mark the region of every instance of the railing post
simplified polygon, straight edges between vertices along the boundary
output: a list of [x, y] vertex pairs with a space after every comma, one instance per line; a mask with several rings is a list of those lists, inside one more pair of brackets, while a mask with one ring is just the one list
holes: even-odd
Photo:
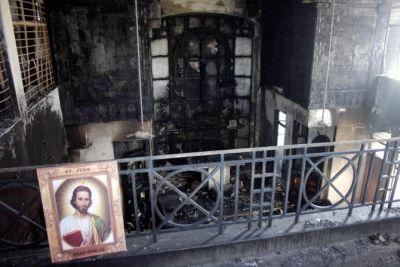
[[367, 173], [367, 178], [365, 184], [365, 185], [362, 191], [361, 202], [364, 206], [366, 200], [367, 192], [367, 191], [369, 188], [371, 182], [372, 170], [372, 165], [373, 167], [376, 156], [375, 158], [375, 152], [374, 150], [371, 154], [370, 161], [369, 159], [368, 169], [366, 173]]
[[235, 214], [234, 215], [234, 219], [235, 223], [237, 223], [238, 217], [238, 208], [239, 196], [240, 178], [240, 165], [238, 164], [236, 164], [236, 171], [235, 178], [236, 176], [235, 183], [235, 205], [234, 210]]
[[268, 221], [268, 227], [271, 227], [272, 225], [273, 216], [275, 201], [276, 186], [277, 172], [277, 168], [278, 162], [276, 156], [275, 154], [275, 156], [274, 163], [272, 187], [271, 199], [270, 204], [270, 211]]
[[134, 206], [135, 224], [136, 230], [136, 234], [138, 234], [140, 233], [140, 229], [138, 213], [138, 204], [137, 195], [136, 178], [136, 174], [134, 173], [131, 178], [132, 186], [133, 202]]
[[154, 242], [157, 242], [156, 231], [155, 212], [155, 207], [157, 199], [156, 200], [157, 196], [154, 193], [153, 184], [154, 176], [153, 161], [152, 159], [148, 159], [147, 162], [148, 168], [149, 182], [150, 196], [151, 202], [151, 206], [152, 226], [152, 230], [153, 238]]
[[388, 209], [391, 209], [392, 207], [393, 202], [395, 193], [396, 193], [396, 188], [397, 186], [400, 173], [400, 169], [399, 154], [399, 147], [397, 147], [397, 148], [395, 151], [396, 155], [395, 159], [395, 163], [394, 164], [396, 169], [395, 179], [393, 185], [393, 189], [391, 193], [390, 201], [389, 202]]
[[377, 184], [375, 193], [374, 198], [373, 204], [370, 212], [371, 214], [375, 212], [375, 210], [377, 202], [378, 194], [380, 191], [380, 184], [382, 180], [381, 181], [384, 171], [385, 163], [386, 163], [390, 146], [390, 141], [387, 141], [383, 158], [379, 176], [377, 180]]
[[300, 214], [301, 212], [301, 206], [302, 196], [304, 177], [305, 173], [306, 159], [307, 153], [307, 149], [305, 146], [304, 148], [302, 160], [302, 166], [301, 177], [299, 187], [297, 205], [296, 212], [295, 223], [298, 223]]
[[393, 150], [391, 156], [390, 166], [388, 168], [385, 185], [381, 199], [381, 203], [380, 207], [379, 212], [382, 212], [386, 201], [387, 193], [389, 189], [390, 180], [392, 179], [393, 166], [395, 165], [394, 162], [396, 159], [397, 154], [396, 152], [398, 148], [398, 141], [396, 141], [393, 146]]
[[[289, 158], [289, 162], [287, 170], [286, 182], [285, 195], [284, 206], [284, 210], [283, 215], [286, 215], [287, 213], [289, 197], [291, 183], [291, 179], [292, 165], [293, 161], [292, 158]], [[292, 153], [290, 149], [290, 157]]]
[[262, 170], [261, 185], [261, 189], [259, 202], [259, 206], [258, 227], [261, 228], [262, 226], [263, 215], [264, 207], [264, 197], [265, 185], [266, 171], [266, 167], [267, 161], [266, 163], [267, 151], [265, 150], [263, 151]]
[[256, 162], [255, 164], [256, 154], [254, 150], [252, 153], [252, 166], [251, 175], [250, 196], [249, 208], [248, 225], [248, 229], [250, 229], [252, 224], [253, 203], [254, 185], [255, 167]]
[[223, 232], [223, 219], [224, 195], [224, 183], [225, 177], [224, 169], [225, 171], [224, 159], [224, 155], [223, 152], [220, 156], [220, 188], [221, 192], [220, 197], [221, 195], [220, 204], [219, 229], [219, 233], [222, 234]]
[[354, 179], [355, 179], [354, 184], [352, 195], [351, 204], [349, 208], [348, 216], [351, 216], [352, 214], [353, 209], [358, 187], [358, 183], [360, 174], [360, 170], [362, 166], [363, 157], [363, 153], [365, 149], [365, 145], [364, 142], [361, 146], [360, 152], [359, 153], [359, 157], [357, 167], [357, 171], [356, 171]]

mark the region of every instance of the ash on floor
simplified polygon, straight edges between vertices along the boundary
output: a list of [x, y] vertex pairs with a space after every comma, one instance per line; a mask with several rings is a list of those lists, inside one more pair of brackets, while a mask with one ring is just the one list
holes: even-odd
[[215, 267], [240, 266], [291, 266], [358, 266], [400, 266], [400, 234], [393, 234], [389, 235], [383, 234], [378, 234], [365, 238], [335, 243], [318, 247], [314, 247], [289, 251], [284, 253], [278, 252], [265, 255], [261, 255], [257, 257], [238, 258], [227, 261], [204, 264], [200, 266]]

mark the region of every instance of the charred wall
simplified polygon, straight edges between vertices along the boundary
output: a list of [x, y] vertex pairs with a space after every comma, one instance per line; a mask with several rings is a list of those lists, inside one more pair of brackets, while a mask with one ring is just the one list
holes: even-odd
[[[138, 62], [137, 52], [134, 1], [122, 0], [115, 1], [107, 0], [98, 1], [93, 0], [85, 1], [75, 0], [73, 1], [49, 1], [50, 28], [57, 69], [63, 112], [66, 125], [83, 124], [87, 123], [128, 120], [138, 118], [140, 114], [139, 105], [139, 95], [137, 70]], [[142, 58], [141, 56], [143, 69], [142, 74], [144, 97], [144, 107], [146, 114], [149, 110], [148, 70], [147, 43], [145, 27], [140, 29]], [[148, 3], [144, 1], [139, 1], [140, 25], [144, 25], [145, 11]]]
[[262, 74], [261, 82], [264, 87], [271, 87], [275, 86], [283, 89], [283, 95], [289, 99], [306, 108], [308, 104], [310, 87], [311, 83], [311, 75], [313, 55], [313, 49], [316, 14], [315, 4], [302, 4], [303, 1], [277, 0], [271, 1], [263, 1], [263, 17], [262, 62]]
[[[262, 85], [266, 88], [276, 91], [295, 103], [309, 110], [308, 124], [309, 130], [309, 137], [320, 134], [324, 134], [335, 140], [335, 136], [339, 133], [349, 132], [347, 139], [365, 138], [369, 121], [370, 97], [374, 94], [377, 75], [381, 74], [381, 69], [390, 8], [389, 1], [385, 0], [340, 0], [332, 1], [317, 0], [313, 1], [295, 1], [265, 1], [263, 7], [263, 26]], [[336, 139], [344, 140], [343, 134]], [[274, 106], [270, 112], [278, 107]]]
[[216, 13], [228, 15], [243, 16], [246, 14], [246, 7], [247, 1], [245, 0], [216, 1], [204, 0], [161, 0], [162, 16], [178, 15], [192, 13]]
[[400, 97], [400, 81], [392, 79], [385, 77], [379, 77], [376, 83], [376, 92], [374, 95], [374, 102], [372, 106], [371, 120], [371, 124], [375, 132], [376, 131], [385, 131], [392, 132], [396, 137], [399, 133], [400, 120], [399, 116], [400, 112], [400, 108], [398, 104], [398, 101]]
[[[72, 1], [53, 1], [49, 3], [50, 27], [60, 90], [63, 112], [69, 140], [74, 141], [75, 137], [68, 134], [76, 132], [90, 143], [78, 142], [86, 144], [74, 147], [74, 158], [82, 160], [96, 160], [108, 158], [112, 155], [112, 142], [119, 142], [136, 128], [140, 113], [138, 78], [138, 60], [137, 55], [134, 0], [113, 0], [74, 0]], [[192, 13], [203, 13], [209, 16], [223, 13], [227, 15], [245, 16], [247, 6], [253, 7], [253, 11], [258, 7], [254, 1], [237, 0], [233, 1], [176, 1], [172, 0], [158, 1], [149, 1], [139, 0], [139, 19], [142, 55], [140, 59], [143, 67], [142, 72], [145, 122], [154, 116], [153, 107], [152, 77], [154, 70], [165, 68], [159, 61], [150, 59], [149, 42], [153, 38], [151, 28], [159, 28], [162, 16]], [[248, 146], [250, 124], [249, 120], [251, 92], [250, 88], [245, 100], [240, 99], [230, 108], [245, 109], [245, 118], [237, 118], [246, 133], [245, 138], [240, 139], [242, 146]], [[101, 142], [106, 142], [107, 153], [97, 153], [97, 147], [101, 147]], [[193, 89], [191, 97], [198, 93], [193, 83], [188, 87]], [[113, 122], [117, 123], [121, 131], [115, 134]], [[179, 109], [171, 109], [173, 115], [182, 115]], [[246, 86], [251, 84], [251, 77], [247, 77]], [[92, 129], [105, 129], [97, 134]], [[246, 72], [252, 68], [250, 60]], [[224, 128], [228, 126], [229, 120], [225, 120]], [[155, 122], [154, 127], [155, 132], [159, 131]], [[195, 125], [206, 124], [201, 121]], [[225, 35], [217, 38], [225, 39]], [[154, 84], [160, 84], [159, 80]], [[194, 135], [200, 136], [198, 132]]]
[[[343, 108], [365, 108], [367, 97], [371, 92], [374, 76], [380, 74], [380, 69], [389, 15], [389, 1], [383, 0], [359, 0], [355, 1], [339, 0], [334, 5], [320, 1], [317, 5], [317, 20], [314, 50], [314, 58], [309, 109], [326, 108], [334, 109]], [[329, 56], [329, 46], [330, 38], [332, 38], [331, 51]], [[335, 14], [332, 20], [333, 9]]]
[[28, 112], [28, 117], [26, 121], [20, 120], [12, 127], [5, 132], [0, 136], [0, 168], [27, 165], [37, 165], [59, 163], [65, 162], [66, 156], [66, 142], [63, 121], [57, 88]]

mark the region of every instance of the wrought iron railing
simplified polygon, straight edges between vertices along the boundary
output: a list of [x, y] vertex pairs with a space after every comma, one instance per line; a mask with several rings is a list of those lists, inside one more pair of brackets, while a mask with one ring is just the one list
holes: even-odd
[[[297, 223], [301, 215], [343, 209], [351, 216], [354, 209], [365, 206], [371, 206], [371, 213], [392, 208], [392, 204], [400, 200], [396, 193], [400, 168], [399, 153], [400, 138], [394, 139], [343, 142], [229, 150], [122, 159], [118, 160], [124, 201], [124, 216], [127, 235], [153, 235], [155, 240], [161, 232], [215, 226], [222, 232], [226, 224], [247, 223], [250, 228], [254, 225], [258, 227], [270, 227], [275, 219], [292, 216]], [[38, 166], [0, 169], [0, 248], [4, 249], [16, 246], [32, 246], [45, 244], [46, 234], [35, 170]]]

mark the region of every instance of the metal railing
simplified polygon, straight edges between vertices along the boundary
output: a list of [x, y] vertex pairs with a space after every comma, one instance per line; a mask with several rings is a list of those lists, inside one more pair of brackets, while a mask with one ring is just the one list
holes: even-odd
[[[354, 209], [365, 206], [371, 206], [371, 213], [391, 208], [393, 203], [400, 201], [396, 195], [399, 173], [399, 147], [400, 137], [396, 139], [373, 140], [242, 149], [181, 154], [122, 159], [118, 160], [124, 204], [124, 217], [127, 234], [136, 235], [153, 235], [155, 242], [159, 233], [214, 226], [222, 233], [226, 224], [247, 223], [248, 227], [270, 227], [276, 218], [293, 217], [297, 223], [301, 215], [343, 209], [351, 216]], [[8, 248], [12, 246], [33, 246], [45, 243], [46, 235], [35, 171], [38, 166], [0, 169], [0, 248]]]

